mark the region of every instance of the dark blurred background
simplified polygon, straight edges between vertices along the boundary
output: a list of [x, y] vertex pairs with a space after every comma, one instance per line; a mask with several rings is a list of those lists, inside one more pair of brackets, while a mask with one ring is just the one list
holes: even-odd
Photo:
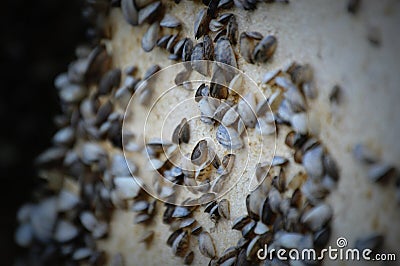
[[17, 207], [29, 199], [32, 188], [37, 185], [36, 174], [33, 164], [34, 157], [49, 146], [55, 127], [51, 119], [59, 112], [56, 90], [53, 85], [53, 79], [58, 73], [66, 71], [69, 62], [74, 59], [74, 50], [77, 44], [85, 42], [85, 25], [80, 14], [83, 1], [73, 0], [65, 1], [43, 0], [34, 1], [12, 0], [5, 0], [0, 11], [1, 43], [1, 86], [2, 94], [0, 101], [1, 133], [0, 137], [1, 197], [2, 212], [0, 220], [1, 239], [0, 244], [2, 259], [1, 265], [11, 265], [14, 257], [18, 254], [18, 250], [14, 244], [14, 236], [15, 218]]

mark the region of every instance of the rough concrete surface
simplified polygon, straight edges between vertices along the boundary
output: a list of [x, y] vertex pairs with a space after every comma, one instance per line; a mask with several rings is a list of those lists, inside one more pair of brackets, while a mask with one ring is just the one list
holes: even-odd
[[[346, 1], [294, 0], [289, 5], [259, 3], [255, 12], [247, 12], [235, 8], [239, 25], [239, 31], [251, 30], [258, 31], [265, 35], [274, 34], [278, 40], [278, 47], [271, 61], [265, 64], [249, 65], [242, 59], [237, 60], [240, 68], [260, 85], [264, 73], [277, 68], [281, 68], [292, 61], [311, 64], [314, 70], [314, 81], [318, 91], [318, 97], [310, 102], [309, 117], [314, 130], [340, 166], [341, 177], [337, 188], [327, 199], [335, 209], [332, 227], [331, 245], [336, 247], [336, 239], [341, 236], [347, 238], [349, 246], [353, 246], [356, 238], [372, 232], [380, 232], [386, 235], [384, 251], [396, 252], [399, 259], [400, 229], [397, 225], [400, 220], [399, 207], [396, 203], [394, 185], [374, 185], [367, 179], [365, 168], [354, 160], [351, 151], [355, 143], [365, 143], [386, 161], [400, 168], [400, 143], [397, 139], [400, 126], [399, 86], [400, 82], [399, 67], [400, 55], [397, 51], [400, 44], [397, 28], [400, 23], [400, 1], [363, 1], [358, 14], [352, 15], [346, 11]], [[133, 214], [128, 211], [117, 210], [111, 223], [111, 233], [108, 239], [100, 242], [100, 246], [109, 250], [111, 254], [122, 253], [128, 265], [182, 265], [182, 259], [175, 257], [165, 242], [170, 232], [161, 220], [162, 212], [157, 213], [154, 224], [149, 226], [156, 234], [149, 249], [137, 241], [145, 227], [133, 224]], [[141, 72], [157, 62], [162, 68], [172, 64], [166, 51], [157, 48], [146, 54], [140, 46], [141, 38], [148, 26], [132, 27], [124, 21], [120, 9], [114, 9], [110, 17], [112, 36], [111, 46], [114, 65], [122, 68], [135, 64]], [[214, 239], [218, 253], [235, 244], [240, 237], [239, 232], [230, 229], [233, 219], [245, 213], [246, 184], [251, 176], [247, 170], [238, 185], [225, 196], [231, 203], [231, 221], [221, 220], [216, 226], [199, 210], [194, 217], [209, 231]], [[168, 0], [167, 8], [186, 23], [182, 31], [193, 38], [193, 16], [202, 5], [191, 1], [183, 1], [178, 5]], [[338, 106], [332, 106], [328, 100], [332, 87], [337, 84], [343, 88], [343, 102]], [[366, 39], [369, 27], [378, 27], [381, 33], [381, 46], [375, 47]], [[278, 133], [276, 154], [291, 156], [291, 151], [283, 143], [286, 129], [282, 129]], [[210, 135], [205, 125], [193, 121], [191, 127], [197, 137]], [[209, 260], [200, 254], [197, 248], [196, 239], [192, 239], [195, 254], [194, 265], [207, 265]], [[267, 156], [271, 156], [275, 139], [266, 139]], [[352, 262], [325, 261], [325, 265], [354, 265]], [[153, 134], [162, 124], [155, 119], [149, 126]], [[165, 111], [161, 105], [154, 112], [159, 115], [160, 122]], [[243, 161], [237, 160], [234, 169], [244, 169]], [[144, 160], [137, 155], [135, 160], [143, 169]], [[290, 166], [291, 172], [301, 166]], [[253, 133], [249, 138], [257, 138]], [[139, 176], [145, 173], [140, 171]]]

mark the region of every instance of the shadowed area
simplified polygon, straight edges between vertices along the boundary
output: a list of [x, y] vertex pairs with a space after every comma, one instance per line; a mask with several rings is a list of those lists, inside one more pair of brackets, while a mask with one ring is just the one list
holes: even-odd
[[18, 0], [4, 1], [0, 13], [2, 38], [0, 44], [1, 49], [0, 62], [1, 66], [2, 94], [0, 101], [0, 115], [2, 123], [0, 142], [1, 192], [3, 213], [0, 221], [1, 239], [0, 244], [3, 256], [3, 265], [11, 265], [19, 251], [15, 246], [13, 238], [15, 223], [15, 214], [18, 206], [29, 199], [31, 190], [38, 185], [38, 180], [33, 178], [37, 175], [33, 165], [34, 157], [50, 145], [51, 137], [54, 133], [55, 129], [52, 119], [59, 111], [57, 96], [53, 84], [54, 77], [59, 73], [66, 70], [68, 64], [74, 57], [74, 47], [85, 40], [84, 25], [80, 15], [81, 5], [78, 0], [68, 1], [39, 0], [34, 2]]

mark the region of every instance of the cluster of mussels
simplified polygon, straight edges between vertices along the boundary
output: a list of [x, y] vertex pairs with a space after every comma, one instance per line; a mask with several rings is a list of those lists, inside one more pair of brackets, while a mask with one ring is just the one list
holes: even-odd
[[[120, 7], [125, 20], [134, 27], [146, 23], [150, 25], [142, 39], [142, 48], [148, 53], [157, 46], [170, 52], [169, 59], [187, 61], [189, 66], [175, 78], [176, 85], [185, 85], [192, 70], [211, 77], [211, 83], [200, 85], [195, 94], [204, 123], [214, 125], [215, 121], [221, 121], [216, 136], [217, 141], [227, 149], [239, 150], [244, 146], [240, 137], [245, 128], [254, 128], [262, 135], [276, 134], [275, 123], [280, 127], [292, 126], [293, 130], [286, 137], [285, 143], [293, 149], [294, 161], [303, 164], [305, 172], [299, 172], [287, 182], [285, 169], [290, 159], [275, 155], [272, 162], [264, 162], [257, 165], [256, 175], [261, 185], [246, 197], [247, 215], [235, 218], [232, 229], [241, 231], [242, 237], [235, 246], [227, 249], [218, 257], [213, 238], [193, 217], [198, 204], [203, 204], [204, 209], [215, 223], [221, 218], [230, 220], [230, 203], [225, 199], [218, 201], [214, 200], [234, 164], [235, 154], [226, 154], [221, 161], [204, 139], [198, 142], [190, 157], [195, 165], [211, 164], [220, 176], [211, 187], [210, 180], [205, 180], [195, 192], [202, 195], [197, 199], [187, 199], [181, 207], [166, 203], [163, 220], [173, 232], [167, 241], [174, 254], [184, 258], [184, 264], [191, 264], [195, 254], [190, 248], [190, 236], [197, 236], [200, 253], [210, 259], [210, 265], [251, 265], [260, 263], [255, 252], [266, 244], [274, 248], [281, 247], [286, 249], [323, 248], [329, 240], [332, 209], [323, 199], [335, 188], [339, 178], [339, 171], [334, 160], [319, 140], [308, 131], [307, 118], [307, 99], [316, 98], [315, 88], [312, 84], [312, 70], [310, 66], [293, 63], [285, 69], [267, 73], [262, 82], [274, 92], [267, 100], [257, 104], [253, 94], [246, 94], [240, 101], [228, 100], [230, 89], [238, 90], [241, 86], [241, 76], [232, 74], [221, 65], [210, 66], [197, 60], [213, 60], [237, 68], [234, 46], [239, 42], [241, 56], [249, 63], [262, 63], [271, 58], [277, 46], [277, 39], [271, 35], [265, 37], [259, 32], [242, 32], [239, 38], [238, 23], [233, 13], [218, 14], [219, 10], [235, 6], [247, 10], [256, 9], [257, 0], [211, 0], [202, 2], [207, 6], [199, 11], [194, 22], [194, 40], [188, 37], [180, 38], [182, 23], [178, 18], [165, 12], [166, 8], [161, 1], [145, 0], [98, 0], [86, 2], [83, 14], [92, 24], [87, 31], [95, 46], [79, 46], [76, 50], [77, 59], [69, 65], [68, 71], [55, 79], [63, 113], [55, 118], [55, 122], [60, 129], [53, 138], [54, 145], [37, 158], [41, 176], [48, 181], [46, 187], [35, 193], [33, 201], [21, 207], [17, 216], [19, 224], [15, 237], [17, 244], [27, 248], [27, 256], [19, 261], [24, 264], [78, 264], [103, 265], [108, 261], [113, 265], [124, 265], [121, 253], [108, 260], [107, 254], [96, 247], [96, 239], [107, 237], [113, 208], [131, 209], [135, 214], [134, 223], [148, 225], [157, 211], [157, 201], [144, 192], [140, 178], [130, 176], [137, 171], [135, 163], [123, 156], [122, 121], [126, 106], [138, 87], [145, 87], [140, 93], [140, 103], [146, 105], [152, 94], [152, 87], [146, 80], [161, 69], [157, 64], [149, 68], [142, 79], [135, 77], [136, 67], [129, 67], [123, 72], [117, 68], [111, 69], [112, 59], [106, 43], [100, 41], [111, 37], [107, 23], [107, 15], [110, 9]], [[152, 166], [171, 182], [193, 187], [198, 185], [195, 179], [200, 173], [179, 168], [159, 159], [166, 143], [162, 140], [151, 140], [144, 147], [127, 142], [125, 148], [129, 151], [147, 150]], [[173, 132], [172, 142], [167, 145], [172, 153], [178, 143], [189, 143], [190, 131], [185, 118]], [[162, 199], [174, 196], [174, 188], [166, 186], [156, 183], [154, 188]], [[155, 232], [145, 229], [139, 241], [149, 244]], [[289, 261], [279, 261], [275, 256], [272, 261], [265, 261], [265, 265], [289, 265]], [[317, 264], [315, 261], [291, 261], [290, 265]], [[378, 167], [371, 168], [373, 173], [385, 171]], [[267, 114], [268, 105], [272, 107], [274, 115]], [[375, 236], [375, 242], [382, 242], [382, 236]]]
[[[220, 124], [218, 128], [216, 138], [222, 146], [228, 148], [239, 149], [243, 146], [239, 138], [244, 130], [237, 130], [239, 120], [243, 125], [238, 127], [256, 128], [263, 135], [275, 134], [275, 123], [280, 127], [290, 126], [294, 129], [288, 133], [285, 140], [286, 145], [293, 149], [294, 162], [304, 165], [305, 172], [299, 172], [290, 178], [286, 177], [286, 168], [290, 160], [282, 156], [274, 156], [272, 162], [262, 162], [257, 165], [256, 176], [261, 183], [257, 188], [246, 197], [247, 215], [237, 217], [233, 223], [232, 229], [241, 231], [242, 237], [235, 246], [227, 249], [219, 256], [210, 257], [210, 265], [250, 265], [262, 263], [266, 265], [287, 265], [296, 263], [300, 265], [311, 264], [318, 264], [318, 261], [280, 261], [275, 257], [271, 260], [260, 261], [256, 254], [266, 244], [272, 249], [283, 248], [288, 250], [295, 249], [300, 250], [314, 248], [318, 251], [326, 245], [330, 237], [330, 222], [333, 215], [333, 209], [323, 200], [335, 188], [339, 177], [339, 170], [334, 160], [317, 138], [310, 133], [306, 114], [307, 108], [307, 98], [316, 98], [316, 92], [312, 82], [312, 70], [310, 66], [293, 63], [284, 69], [268, 72], [263, 79], [264, 86], [268, 87], [273, 92], [269, 98], [257, 104], [253, 94], [248, 93], [235, 104], [227, 104], [223, 105], [216, 99], [203, 91], [211, 91], [203, 83], [196, 92], [196, 96], [200, 95], [199, 107], [202, 115], [209, 119], [201, 120], [206, 123], [216, 120], [216, 113], [220, 118]], [[212, 108], [213, 112], [206, 112], [210, 107], [200, 101], [204, 101], [221, 104]], [[238, 88], [237, 79], [233, 78], [229, 88]], [[274, 115], [268, 115], [266, 107], [271, 106]], [[223, 110], [216, 111], [222, 106]]]

